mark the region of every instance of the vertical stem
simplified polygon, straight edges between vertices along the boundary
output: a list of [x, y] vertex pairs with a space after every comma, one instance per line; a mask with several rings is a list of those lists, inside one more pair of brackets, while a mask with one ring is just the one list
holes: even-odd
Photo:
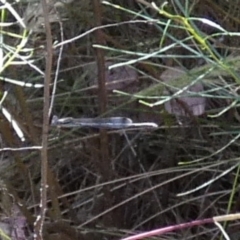
[[[100, 115], [106, 112], [107, 106], [107, 93], [105, 83], [105, 64], [104, 53], [102, 49], [96, 49], [96, 58], [98, 69], [98, 89], [99, 109], [99, 113]], [[108, 179], [108, 174], [106, 175], [107, 172], [105, 172], [109, 166], [109, 161], [108, 140], [108, 136], [106, 130], [100, 130], [100, 161], [101, 161], [99, 165], [100, 165], [105, 167], [101, 167], [102, 169], [102, 177], [105, 178], [104, 180]], [[102, 19], [101, 5], [100, 0], [93, 0], [94, 12], [95, 19], [96, 23], [95, 22], [96, 26], [101, 26], [101, 17]], [[104, 44], [104, 41], [101, 29], [98, 29], [95, 36], [97, 44]]]
[[[100, 174], [103, 181], [109, 181], [112, 177], [111, 165], [111, 161], [109, 155], [109, 141], [107, 131], [102, 129], [100, 132], [100, 152], [97, 165]], [[105, 82], [106, 82], [105, 77], [105, 68], [104, 51], [101, 49], [96, 49], [96, 57], [98, 69], [98, 91], [99, 107], [99, 111], [100, 115], [106, 112], [107, 106], [107, 92]], [[102, 22], [101, 23], [102, 15], [102, 6], [100, 0], [93, 0], [95, 23], [96, 27], [101, 26]], [[104, 196], [103, 203], [99, 203], [104, 210], [108, 208], [112, 205], [112, 196], [107, 186], [103, 188]], [[102, 29], [98, 29], [96, 32], [95, 37], [97, 44], [104, 45], [105, 41], [102, 33]], [[110, 225], [112, 221], [112, 217], [110, 215], [105, 217], [104, 221], [106, 225]]]
[[46, 58], [44, 86], [44, 97], [43, 116], [42, 139], [41, 163], [41, 186], [40, 193], [41, 197], [40, 202], [40, 213], [35, 222], [35, 234], [34, 239], [39, 240], [43, 240], [42, 234], [43, 226], [45, 218], [47, 207], [47, 181], [48, 159], [47, 149], [48, 147], [48, 142], [49, 120], [49, 113], [50, 91], [51, 78], [52, 64], [52, 37], [48, 13], [48, 8], [46, 0], [41, 0], [42, 7], [43, 11], [44, 20], [46, 33], [46, 43], [47, 47]]

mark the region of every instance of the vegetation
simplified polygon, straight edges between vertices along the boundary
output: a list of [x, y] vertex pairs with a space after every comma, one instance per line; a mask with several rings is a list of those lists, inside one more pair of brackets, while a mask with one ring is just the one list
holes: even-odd
[[[239, 156], [240, 118], [238, 109], [239, 103], [240, 64], [239, 49], [239, 1], [213, 1], [207, 0], [195, 1], [177, 0], [166, 2], [157, 0], [153, 3], [144, 0], [126, 1], [101, 1], [97, 0], [75, 1], [43, 1], [2, 1], [0, 31], [0, 68], [1, 118], [0, 122], [1, 190], [1, 203], [0, 234], [2, 239], [79, 239], [83, 240], [102, 239], [229, 239], [239, 239]], [[157, 123], [159, 128], [134, 127], [115, 129], [74, 128], [58, 127], [51, 123], [53, 114], [61, 119], [66, 117], [83, 118], [128, 117], [135, 123]], [[159, 232], [147, 232], [159, 228]], [[146, 235], [135, 236], [138, 232]]]

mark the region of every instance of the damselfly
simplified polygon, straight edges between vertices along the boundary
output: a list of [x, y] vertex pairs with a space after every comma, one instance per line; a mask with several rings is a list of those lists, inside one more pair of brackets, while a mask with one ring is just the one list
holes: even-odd
[[70, 117], [64, 118], [58, 118], [58, 117], [54, 115], [52, 119], [51, 124], [53, 126], [69, 128], [84, 127], [88, 127], [106, 129], [122, 129], [131, 127], [140, 128], [156, 128], [159, 126], [156, 124], [151, 122], [147, 122], [135, 123], [129, 118], [123, 117], [119, 117], [99, 118], [74, 118]]

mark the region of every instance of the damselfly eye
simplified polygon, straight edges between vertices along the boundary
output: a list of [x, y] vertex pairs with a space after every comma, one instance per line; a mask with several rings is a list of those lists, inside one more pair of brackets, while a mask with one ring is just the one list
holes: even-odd
[[55, 115], [53, 115], [51, 122], [52, 127], [53, 126], [56, 126], [58, 121], [58, 117]]

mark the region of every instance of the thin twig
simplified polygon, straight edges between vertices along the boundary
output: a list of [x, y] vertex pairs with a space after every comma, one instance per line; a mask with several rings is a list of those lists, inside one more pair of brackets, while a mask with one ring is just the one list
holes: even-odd
[[[59, 55], [57, 60], [57, 64], [55, 76], [53, 83], [53, 87], [51, 95], [51, 100], [49, 110], [49, 116], [51, 116], [52, 111], [54, 103], [54, 100], [56, 92], [57, 82], [60, 70], [60, 65], [62, 57], [63, 49], [64, 45], [62, 45], [60, 46]], [[62, 43], [64, 39], [63, 32], [63, 28], [62, 23], [63, 22], [59, 21], [60, 31], [61, 37], [61, 41]]]

